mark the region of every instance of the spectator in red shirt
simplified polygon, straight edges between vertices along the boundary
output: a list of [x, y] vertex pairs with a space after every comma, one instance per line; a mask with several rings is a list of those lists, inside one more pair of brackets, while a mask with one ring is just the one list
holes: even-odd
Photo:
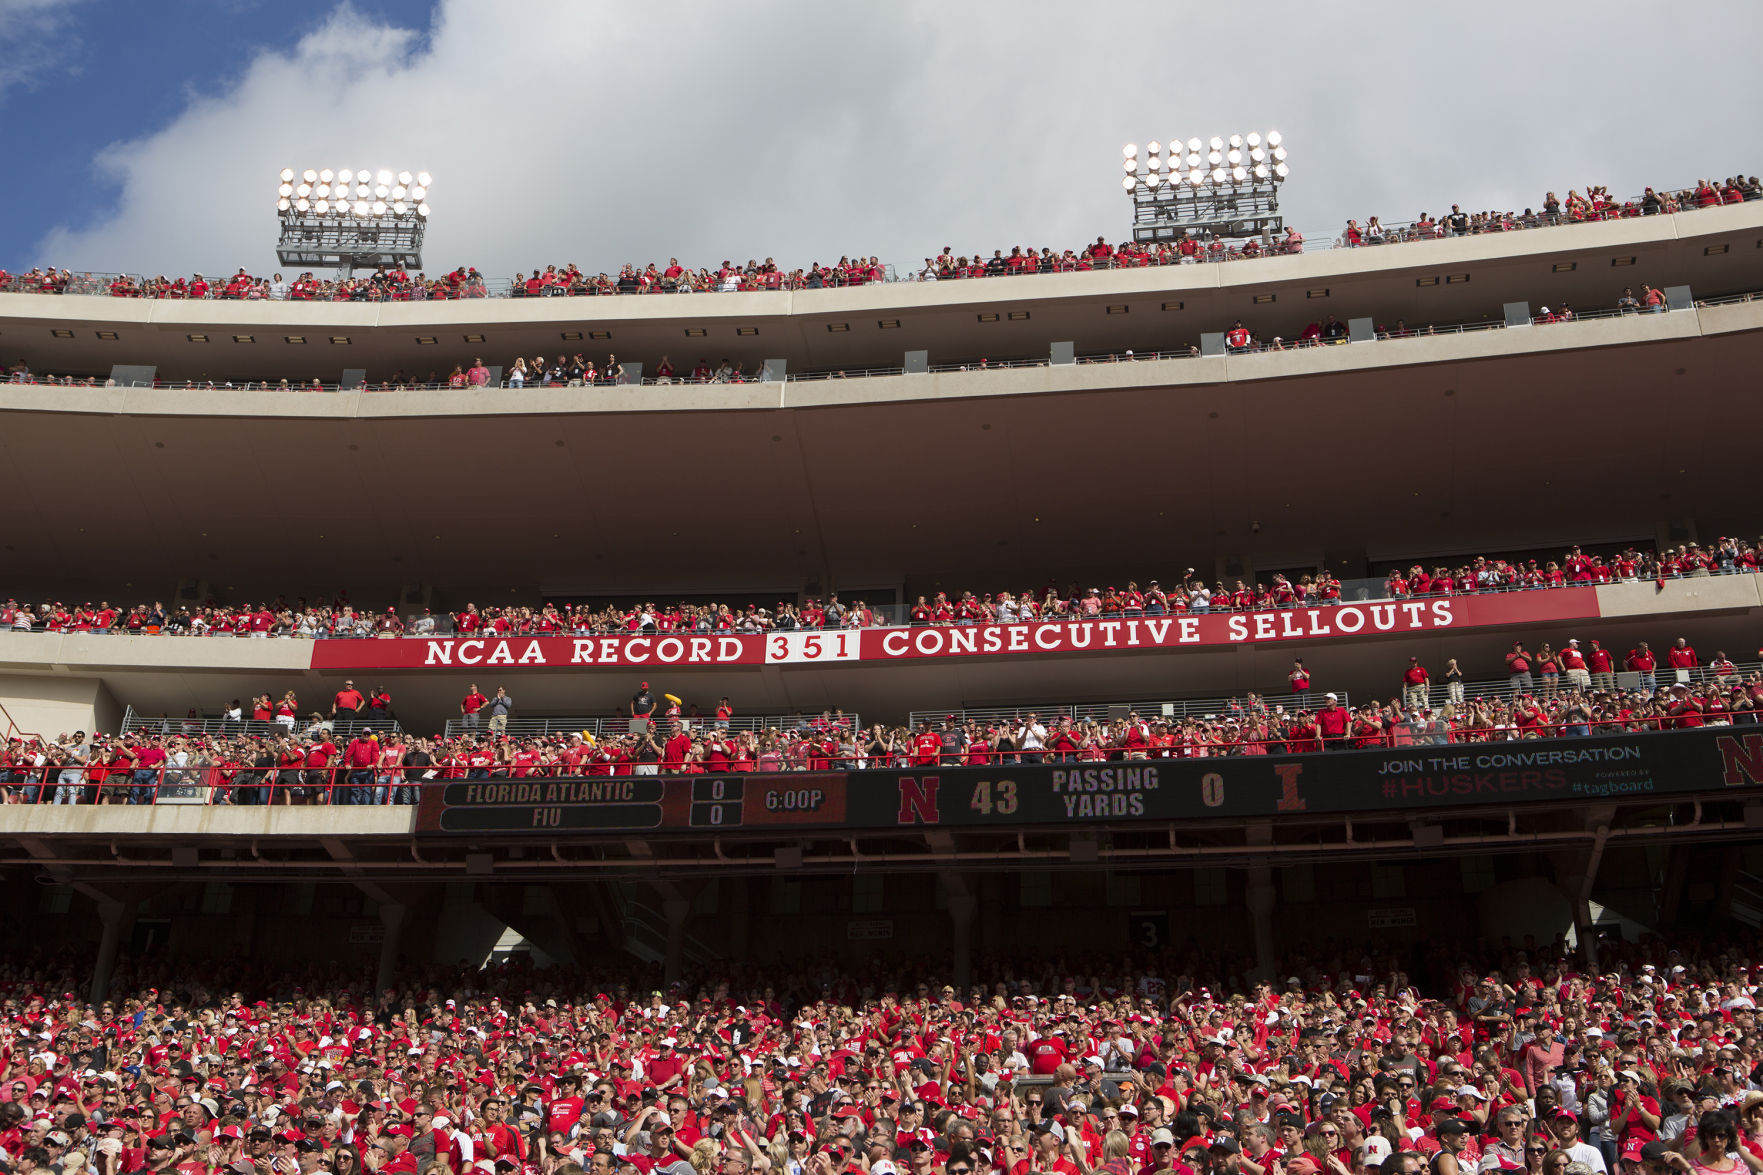
[[1709, 672], [1717, 683], [1725, 685], [1737, 684], [1739, 677], [1736, 665], [1727, 658], [1723, 650], [1717, 650], [1714, 658], [1708, 665]]
[[1646, 642], [1640, 642], [1635, 649], [1631, 650], [1625, 659], [1625, 668], [1629, 671], [1639, 673], [1639, 685], [1642, 692], [1651, 695], [1657, 689], [1655, 674], [1656, 660]]
[[1570, 639], [1559, 655], [1559, 666], [1562, 674], [1567, 680], [1568, 688], [1584, 691], [1590, 688], [1590, 676], [1584, 655], [1580, 651], [1578, 639]]
[[1644, 1145], [1655, 1140], [1658, 1136], [1656, 1132], [1663, 1121], [1660, 1104], [1656, 1098], [1645, 1092], [1641, 1074], [1632, 1069], [1624, 1069], [1618, 1075], [1615, 1087], [1610, 1093], [1608, 1103], [1609, 1129], [1617, 1134], [1620, 1146]]
[[1053, 1075], [1067, 1062], [1070, 1052], [1064, 1027], [1055, 1027], [1047, 1034], [1036, 1039], [1028, 1049], [1031, 1072], [1040, 1075]]
[[1425, 667], [1419, 663], [1417, 657], [1410, 656], [1408, 667], [1403, 676], [1403, 687], [1404, 705], [1410, 710], [1417, 711], [1426, 707], [1428, 699], [1428, 690], [1429, 674]]
[[135, 750], [133, 758], [134, 769], [132, 779], [133, 785], [129, 802], [136, 805], [153, 803], [159, 780], [167, 758], [161, 739], [155, 736]]
[[1326, 694], [1324, 707], [1314, 713], [1325, 750], [1341, 750], [1347, 748], [1346, 732], [1352, 715], [1345, 708], [1338, 705], [1338, 696], [1333, 692]]
[[374, 771], [379, 759], [379, 743], [371, 730], [364, 730], [349, 742], [343, 754], [344, 764], [348, 772], [348, 788], [337, 793], [336, 802], [357, 805], [369, 804], [372, 800], [372, 787]]
[[313, 791], [309, 796], [304, 795], [300, 798], [313, 798], [323, 802], [331, 780], [330, 763], [338, 755], [338, 749], [321, 728], [312, 737], [304, 753], [304, 784]]
[[1616, 689], [1613, 657], [1609, 650], [1602, 648], [1599, 641], [1594, 639], [1590, 642], [1590, 647], [1585, 656], [1591, 687], [1596, 690], [1607, 691]]
[[356, 689], [352, 680], [347, 680], [334, 697], [330, 713], [334, 725], [338, 723], [353, 723], [360, 715], [366, 704], [366, 697]]
[[469, 686], [467, 693], [460, 703], [460, 712], [462, 716], [462, 727], [468, 729], [477, 729], [481, 722], [479, 712], [488, 705], [489, 699], [481, 693], [477, 685], [474, 683]]

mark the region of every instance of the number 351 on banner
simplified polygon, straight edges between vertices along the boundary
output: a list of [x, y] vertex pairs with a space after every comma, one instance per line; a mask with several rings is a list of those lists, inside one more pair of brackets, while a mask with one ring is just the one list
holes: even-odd
[[860, 657], [859, 632], [852, 630], [803, 633], [773, 633], [766, 638], [765, 662], [769, 664], [784, 663], [807, 663], [856, 660]]

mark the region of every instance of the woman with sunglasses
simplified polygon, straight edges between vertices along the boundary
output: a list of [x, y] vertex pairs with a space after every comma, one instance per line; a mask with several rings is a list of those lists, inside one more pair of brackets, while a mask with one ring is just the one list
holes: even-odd
[[1550, 1148], [1544, 1156], [1541, 1163], [1541, 1169], [1544, 1175], [1564, 1175], [1573, 1160], [1573, 1156], [1563, 1149]]
[[[1350, 1169], [1339, 1154], [1343, 1141], [1341, 1131], [1333, 1120], [1321, 1120], [1309, 1124], [1305, 1129], [1302, 1151], [1309, 1156], [1323, 1175], [1354, 1175]], [[1458, 1175], [1458, 1172], [1445, 1172], [1438, 1175]]]
[[1728, 1110], [1713, 1110], [1702, 1114], [1697, 1124], [1692, 1159], [1678, 1151], [1667, 1152], [1660, 1157], [1670, 1168], [1695, 1175], [1743, 1175], [1747, 1172], [1763, 1171], [1763, 1161], [1741, 1144], [1736, 1120]]
[[361, 1165], [356, 1151], [351, 1145], [339, 1142], [332, 1150], [327, 1168], [333, 1175], [360, 1175]]

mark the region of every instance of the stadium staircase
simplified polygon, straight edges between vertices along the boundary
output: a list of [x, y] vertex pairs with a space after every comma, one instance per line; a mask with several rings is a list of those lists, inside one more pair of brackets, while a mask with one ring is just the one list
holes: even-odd
[[[595, 880], [546, 886], [482, 886], [480, 899], [488, 912], [560, 965], [586, 967], [607, 951], [621, 950], [646, 963], [664, 963], [667, 949], [667, 920], [658, 897], [646, 883]], [[702, 940], [688, 933], [683, 937], [681, 959], [685, 965], [702, 965], [718, 959], [719, 953]]]
[[[610, 892], [614, 909], [619, 919], [621, 946], [629, 954], [647, 963], [660, 963], [665, 961], [668, 936], [666, 914], [654, 903], [651, 891], [643, 883], [609, 882], [603, 883]], [[688, 932], [683, 938], [681, 956], [684, 965], [703, 965], [720, 958], [719, 953], [701, 939]]]
[[1729, 912], [1732, 918], [1754, 928], [1763, 927], [1763, 877], [1740, 869], [1736, 874], [1733, 881], [1729, 906]]

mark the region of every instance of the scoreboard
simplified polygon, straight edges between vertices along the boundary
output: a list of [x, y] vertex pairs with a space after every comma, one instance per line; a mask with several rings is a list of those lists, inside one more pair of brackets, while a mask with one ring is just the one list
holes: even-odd
[[1749, 801], [1763, 793], [1763, 733], [1738, 726], [1692, 731], [1401, 747], [1330, 753], [847, 771], [455, 780], [420, 788], [418, 833], [606, 836], [629, 834], [686, 836], [745, 831], [879, 831], [927, 825], [961, 828], [1143, 824], [1147, 822], [1292, 817], [1302, 814], [1369, 813], [1404, 819], [1432, 810], [1544, 804], [1572, 807], [1605, 800], [1660, 802], [1696, 793]]
[[[838, 826], [846, 821], [846, 774], [842, 773], [741, 774], [679, 777], [643, 776], [552, 779], [493, 779], [449, 782], [437, 789], [425, 790], [419, 826], [443, 832], [525, 832], [551, 830], [607, 833], [664, 830], [731, 830], [809, 825]], [[429, 802], [432, 790], [439, 802]]]

